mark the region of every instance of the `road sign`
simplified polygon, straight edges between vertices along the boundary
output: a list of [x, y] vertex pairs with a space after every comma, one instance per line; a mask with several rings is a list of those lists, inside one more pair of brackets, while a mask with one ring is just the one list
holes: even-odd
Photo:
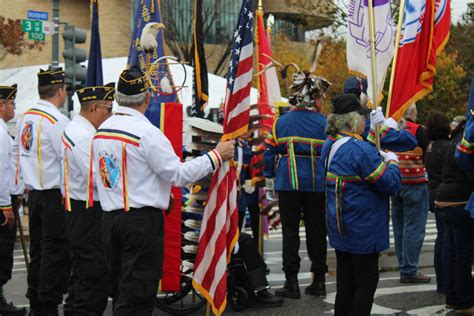
[[43, 32], [43, 22], [36, 20], [24, 20], [26, 19], [22, 20], [22, 31], [25, 32], [36, 32], [38, 33]]
[[48, 35], [53, 33], [54, 29], [53, 31], [54, 26], [53, 28], [53, 23], [51, 22], [45, 21], [47, 22], [43, 22], [42, 29], [42, 33], [44, 33]]
[[45, 41], [45, 33], [37, 32], [29, 32], [28, 35], [28, 39], [38, 41]]
[[48, 19], [48, 12], [39, 11], [29, 10], [28, 11], [28, 19], [35, 20], [40, 20], [47, 21]]

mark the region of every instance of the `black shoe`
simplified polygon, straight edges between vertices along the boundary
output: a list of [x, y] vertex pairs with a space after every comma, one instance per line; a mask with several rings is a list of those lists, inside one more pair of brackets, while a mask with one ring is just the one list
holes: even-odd
[[275, 291], [275, 295], [278, 296], [290, 298], [300, 298], [301, 296], [298, 282], [297, 275], [287, 275], [284, 287]]
[[401, 277], [400, 280], [401, 283], [417, 283], [415, 284], [424, 283], [430, 283], [431, 279], [432, 278], [421, 273], [418, 273], [417, 275], [409, 277]]
[[273, 295], [267, 290], [264, 290], [260, 291], [250, 299], [249, 300], [248, 306], [251, 307], [277, 307], [282, 305], [284, 301], [285, 300], [281, 297], [277, 297]]
[[17, 307], [15, 306], [11, 303], [6, 303], [8, 302], [4, 299], [1, 299], [0, 302], [0, 315], [25, 315], [26, 313], [26, 309], [22, 307], [22, 308]]
[[314, 277], [313, 281], [309, 286], [305, 288], [305, 293], [309, 295], [320, 296], [326, 296], [325, 277], [326, 276], [321, 276], [323, 277]]

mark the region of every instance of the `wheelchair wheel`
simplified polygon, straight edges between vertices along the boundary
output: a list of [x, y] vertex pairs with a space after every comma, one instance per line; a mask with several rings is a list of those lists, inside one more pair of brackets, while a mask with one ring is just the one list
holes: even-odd
[[247, 307], [248, 303], [248, 295], [246, 290], [240, 287], [235, 287], [231, 289], [230, 288], [227, 295], [227, 299], [229, 304], [233, 310], [237, 311], [241, 311]]
[[206, 303], [205, 298], [195, 291], [192, 285], [192, 279], [187, 276], [182, 276], [181, 281], [181, 290], [178, 292], [174, 292], [162, 293], [158, 294], [157, 298], [155, 302], [155, 307], [164, 312], [174, 315], [184, 315], [192, 313], [198, 310], [203, 307]]

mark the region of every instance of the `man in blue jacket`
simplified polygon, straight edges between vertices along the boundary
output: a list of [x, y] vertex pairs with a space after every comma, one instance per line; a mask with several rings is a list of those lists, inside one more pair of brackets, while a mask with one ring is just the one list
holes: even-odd
[[[461, 169], [468, 171], [474, 171], [474, 78], [472, 78], [471, 85], [471, 90], [469, 98], [467, 114], [467, 121], [465, 127], [463, 138], [456, 148], [455, 157], [457, 163]], [[473, 219], [474, 217], [474, 192], [470, 198], [468, 204], [466, 205], [466, 209], [470, 214]]]
[[264, 175], [268, 180], [275, 178], [274, 188], [278, 193], [279, 207], [283, 233], [283, 269], [286, 279], [284, 287], [276, 291], [276, 295], [292, 298], [300, 298], [300, 292], [297, 276], [300, 266], [300, 258], [298, 254], [300, 242], [299, 234], [300, 222], [303, 216], [305, 225], [307, 249], [311, 264], [311, 270], [314, 274], [313, 283], [304, 290], [307, 294], [319, 296], [326, 294], [325, 283], [327, 243], [326, 238], [325, 205], [325, 183], [323, 165], [320, 156], [321, 149], [325, 139], [326, 117], [320, 112], [325, 93], [330, 84], [325, 79], [317, 77], [309, 73], [300, 72], [295, 75], [293, 83], [290, 87], [291, 94], [289, 102], [294, 107], [291, 111], [275, 120], [272, 131], [266, 138], [265, 165]]
[[389, 248], [389, 196], [398, 191], [401, 185], [401, 178], [396, 154], [389, 152], [377, 151], [374, 146], [363, 140], [360, 134], [364, 131], [365, 121], [362, 115], [367, 114], [368, 109], [362, 109], [358, 99], [354, 94], [345, 94], [333, 99], [333, 114], [328, 117], [327, 132], [329, 136], [322, 149], [321, 159], [326, 167], [327, 193], [327, 212], [328, 234], [330, 245], [336, 250], [337, 266], [337, 290], [335, 306], [335, 315], [370, 315], [374, 294], [379, 280], [378, 261], [379, 253]]

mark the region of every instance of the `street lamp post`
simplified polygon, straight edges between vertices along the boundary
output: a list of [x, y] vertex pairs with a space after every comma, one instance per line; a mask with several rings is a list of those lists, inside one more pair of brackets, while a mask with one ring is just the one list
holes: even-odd
[[59, 29], [60, 19], [59, 14], [60, 10], [59, 8], [60, 0], [52, 0], [53, 4], [53, 10], [52, 8], [53, 18], [53, 25], [52, 46], [52, 56], [51, 65], [56, 68], [59, 64]]

